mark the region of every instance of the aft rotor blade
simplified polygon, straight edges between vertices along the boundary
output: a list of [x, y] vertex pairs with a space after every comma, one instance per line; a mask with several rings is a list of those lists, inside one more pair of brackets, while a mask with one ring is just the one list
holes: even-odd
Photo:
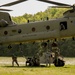
[[71, 6], [50, 6], [48, 7], [55, 8], [71, 8]]
[[49, 0], [37, 0], [40, 1], [53, 4], [61, 6], [70, 6], [72, 5], [62, 3], [56, 2]]
[[1, 7], [6, 6], [10, 6], [23, 2], [28, 0], [16, 0], [18, 1], [11, 2], [0, 6]]
[[11, 11], [13, 10], [5, 9], [0, 9], [0, 11]]

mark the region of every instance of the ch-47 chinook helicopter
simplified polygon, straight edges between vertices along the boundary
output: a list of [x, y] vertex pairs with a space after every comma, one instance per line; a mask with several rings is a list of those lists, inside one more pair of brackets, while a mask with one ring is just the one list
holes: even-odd
[[[38, 0], [38, 1], [54, 4], [59, 6], [53, 6], [51, 7], [60, 8], [71, 8], [71, 10], [69, 10], [64, 13], [63, 12], [63, 16], [62, 18], [49, 20], [47, 19], [46, 21], [32, 22], [27, 23], [19, 25], [12, 22], [11, 18], [9, 14], [10, 13], [4, 12], [0, 12], [0, 44], [4, 44], [17, 43], [31, 41], [43, 40], [48, 39], [58, 39], [66, 37], [74, 37], [75, 35], [75, 8], [74, 4], [73, 6], [68, 4], [60, 3], [47, 0]], [[10, 6], [23, 2], [28, 0], [18, 0], [13, 2], [6, 4], [0, 6], [1, 7]], [[9, 11], [11, 10], [8, 9], [0, 9], [0, 10]]]

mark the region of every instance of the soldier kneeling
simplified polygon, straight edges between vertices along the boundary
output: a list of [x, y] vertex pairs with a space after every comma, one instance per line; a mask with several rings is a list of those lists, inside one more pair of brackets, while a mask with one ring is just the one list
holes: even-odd
[[27, 58], [26, 62], [26, 66], [33, 66], [32, 58]]
[[26, 65], [26, 67], [28, 62], [29, 66], [39, 66], [40, 65], [39, 61], [40, 60], [34, 57], [32, 58], [27, 58]]

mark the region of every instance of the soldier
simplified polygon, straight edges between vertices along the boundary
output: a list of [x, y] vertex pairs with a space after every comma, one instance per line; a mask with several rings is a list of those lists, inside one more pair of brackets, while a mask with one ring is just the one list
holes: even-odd
[[47, 67], [49, 63], [49, 67], [51, 65], [51, 61], [50, 60], [51, 56], [49, 51], [48, 50], [45, 54], [45, 59], [46, 65]]
[[26, 67], [28, 62], [29, 66], [33, 66], [33, 62], [32, 58], [27, 58], [26, 63]]
[[17, 57], [14, 55], [12, 55], [12, 66], [14, 66], [14, 61], [16, 63], [19, 68], [18, 60], [17, 62]]
[[39, 67], [40, 65], [40, 57], [38, 52], [36, 55], [37, 60], [36, 58], [36, 62]]

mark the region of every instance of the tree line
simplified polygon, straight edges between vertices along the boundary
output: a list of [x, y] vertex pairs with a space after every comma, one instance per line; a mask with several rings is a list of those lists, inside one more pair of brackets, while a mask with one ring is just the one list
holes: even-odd
[[28, 20], [31, 22], [43, 20], [43, 21], [47, 19], [47, 17], [50, 19], [59, 18], [63, 16], [63, 13], [68, 9], [62, 8], [64, 9], [59, 8], [61, 9], [50, 8], [48, 8], [43, 12], [41, 11], [35, 14], [34, 15], [25, 13], [25, 14], [21, 16], [13, 17], [12, 18], [13, 21], [19, 24], [28, 22]]

